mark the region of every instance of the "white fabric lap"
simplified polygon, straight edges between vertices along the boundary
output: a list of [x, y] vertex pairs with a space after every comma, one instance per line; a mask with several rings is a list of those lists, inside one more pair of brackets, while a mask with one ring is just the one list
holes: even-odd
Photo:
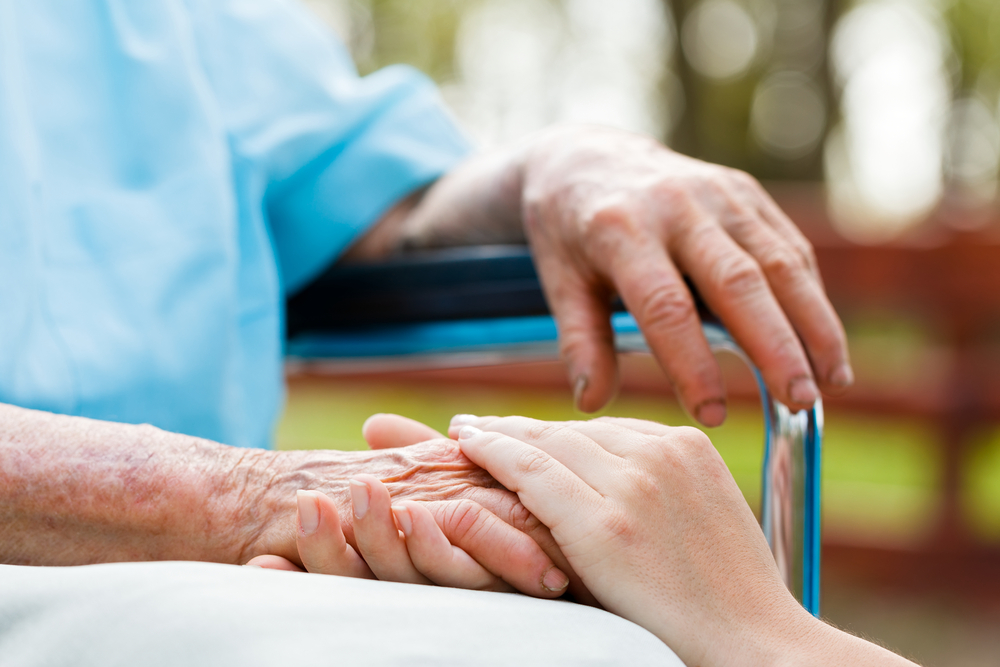
[[7, 667], [173, 666], [218, 667], [257, 665], [520, 665], [613, 665], [679, 667], [683, 664], [656, 637], [639, 626], [601, 610], [559, 601], [548, 601], [511, 594], [472, 591], [283, 572], [208, 563], [115, 563], [71, 568], [0, 567], [0, 662]]

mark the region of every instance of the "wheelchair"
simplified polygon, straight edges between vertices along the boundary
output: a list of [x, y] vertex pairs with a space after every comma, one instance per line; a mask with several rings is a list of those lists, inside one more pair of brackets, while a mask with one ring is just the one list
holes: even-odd
[[[547, 307], [528, 248], [520, 246], [481, 246], [413, 253], [386, 263], [335, 265], [287, 301], [287, 358], [307, 363], [322, 362], [325, 369], [350, 373], [481, 366], [558, 358], [557, 327]], [[704, 334], [715, 352], [735, 353], [749, 365], [757, 380], [764, 417], [764, 438], [760, 516], [763, 530], [785, 584], [808, 611], [819, 616], [820, 552], [820, 480], [823, 413], [819, 400], [811, 409], [794, 412], [771, 396], [757, 370], [714, 315], [701, 302], [697, 299]], [[649, 348], [635, 320], [618, 301], [611, 318], [618, 353], [649, 353]]]

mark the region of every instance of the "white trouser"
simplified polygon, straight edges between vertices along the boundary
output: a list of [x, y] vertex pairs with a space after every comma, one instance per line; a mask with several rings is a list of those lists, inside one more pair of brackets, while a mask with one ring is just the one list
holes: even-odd
[[110, 564], [67, 568], [42, 568], [0, 565], [0, 664], [4, 667], [175, 667], [285, 667], [395, 665], [540, 665], [647, 665], [682, 667], [678, 658], [649, 631], [607, 612], [566, 602], [540, 600], [519, 595], [450, 589], [192, 562]]

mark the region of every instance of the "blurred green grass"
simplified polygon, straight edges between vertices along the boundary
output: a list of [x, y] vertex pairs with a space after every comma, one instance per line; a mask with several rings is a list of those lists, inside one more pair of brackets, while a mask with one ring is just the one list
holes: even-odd
[[[939, 457], [930, 430], [914, 421], [827, 414], [823, 468], [824, 526], [827, 533], [849, 536], [852, 541], [900, 545], [919, 542], [932, 527], [939, 498]], [[331, 379], [291, 383], [285, 413], [276, 433], [279, 449], [366, 449], [360, 427], [371, 413], [392, 412], [414, 418], [443, 432], [455, 413], [490, 414], [519, 414], [546, 420], [579, 419], [568, 391], [443, 384], [418, 385], [411, 382]], [[707, 431], [735, 477], [751, 507], [759, 504], [760, 469], [763, 434], [761, 411], [748, 406], [732, 406], [725, 426]], [[633, 417], [677, 425], [693, 425], [672, 397], [622, 395], [601, 414]], [[979, 467], [973, 503], [979, 510], [976, 516], [997, 517], [1000, 503], [1000, 433], [985, 445], [980, 456], [990, 464]]]
[[1000, 429], [993, 429], [981, 434], [978, 445], [973, 450], [966, 468], [962, 486], [962, 506], [965, 517], [975, 534], [981, 539], [991, 542], [1000, 542]]

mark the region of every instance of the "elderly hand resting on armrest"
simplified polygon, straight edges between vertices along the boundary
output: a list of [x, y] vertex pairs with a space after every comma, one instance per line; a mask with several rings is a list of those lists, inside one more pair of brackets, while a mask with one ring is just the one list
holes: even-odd
[[[574, 571], [604, 607], [652, 631], [690, 665], [913, 665], [897, 655], [824, 624], [805, 611], [783, 585], [765, 539], [729, 471], [707, 437], [693, 428], [674, 428], [640, 420], [604, 418], [583, 422], [543, 422], [520, 417], [476, 417], [465, 415], [454, 418], [450, 431], [465, 455], [518, 495], [520, 502], [548, 527]], [[450, 544], [421, 503], [403, 500], [391, 507], [413, 567], [426, 573], [452, 569], [459, 578], [475, 568]], [[386, 510], [383, 529], [398, 536]], [[379, 481], [368, 480], [376, 494], [383, 494]], [[387, 491], [380, 502], [388, 503]]]

